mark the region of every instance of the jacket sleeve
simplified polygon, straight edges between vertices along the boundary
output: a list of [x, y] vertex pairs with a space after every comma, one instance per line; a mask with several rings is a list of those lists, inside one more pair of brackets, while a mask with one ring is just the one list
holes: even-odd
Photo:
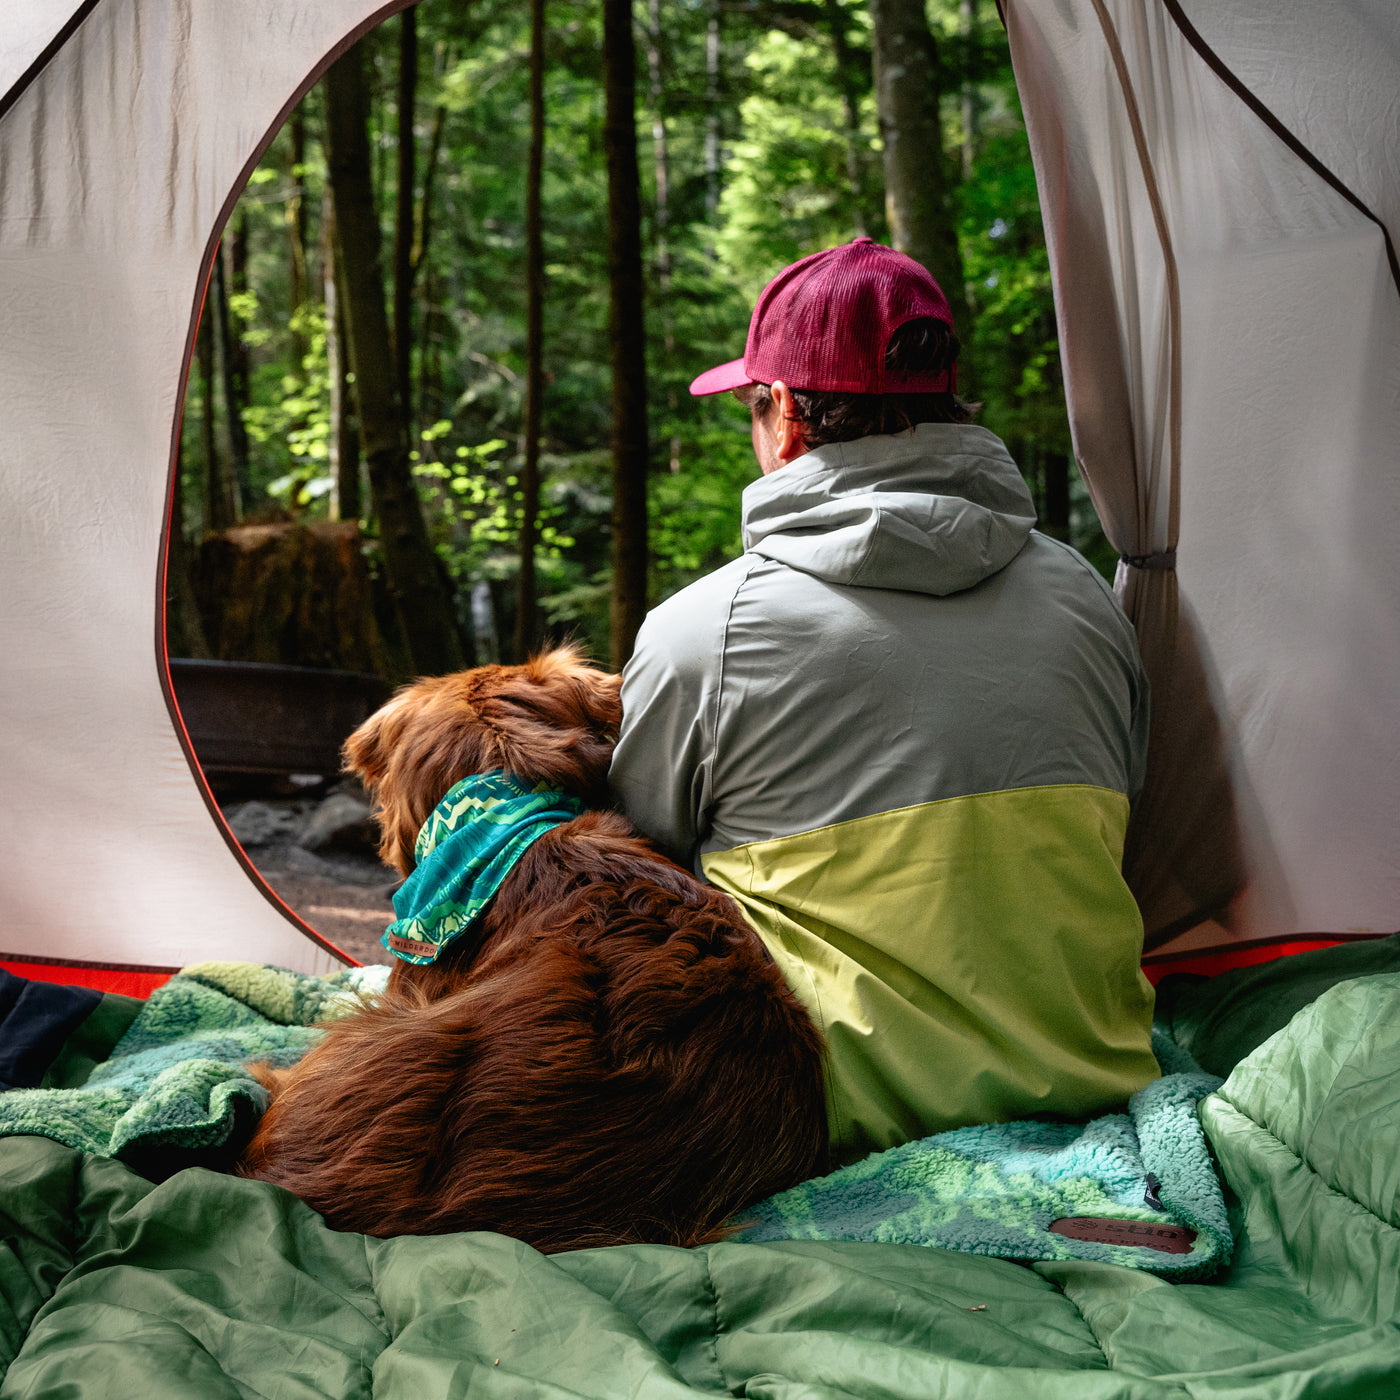
[[609, 773], [613, 796], [628, 817], [679, 864], [694, 869], [709, 826], [721, 639], [688, 606], [683, 592], [650, 614], [639, 633], [634, 654], [623, 672], [621, 732]]

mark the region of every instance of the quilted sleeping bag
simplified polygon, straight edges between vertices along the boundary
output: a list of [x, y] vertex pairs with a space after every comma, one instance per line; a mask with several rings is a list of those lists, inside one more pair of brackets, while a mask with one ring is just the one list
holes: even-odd
[[[1199, 1112], [1229, 1191], [1236, 1246], [1231, 1267], [1213, 1283], [1170, 1283], [1149, 1273], [1085, 1261], [1019, 1263], [916, 1246], [798, 1241], [719, 1244], [691, 1251], [638, 1245], [545, 1257], [500, 1234], [375, 1239], [329, 1231], [315, 1214], [281, 1189], [193, 1167], [155, 1184], [120, 1162], [31, 1135], [0, 1140], [0, 1396], [265, 1397], [674, 1397], [723, 1394], [769, 1397], [938, 1397], [942, 1400], [1205, 1400], [1283, 1400], [1400, 1396], [1400, 972], [1366, 975], [1332, 985], [1242, 1059]], [[1204, 1062], [1222, 1055], [1205, 1016], [1181, 1015], [1176, 1028]]]

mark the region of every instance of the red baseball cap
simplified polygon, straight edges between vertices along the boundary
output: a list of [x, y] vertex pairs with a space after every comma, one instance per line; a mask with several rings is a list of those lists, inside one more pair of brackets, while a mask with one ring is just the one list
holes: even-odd
[[948, 300], [934, 279], [919, 262], [864, 236], [842, 246], [811, 255], [784, 269], [762, 292], [753, 311], [744, 357], [710, 369], [693, 380], [689, 390], [694, 397], [715, 394], [755, 383], [771, 384], [778, 379], [797, 390], [869, 394], [951, 392], [956, 384], [955, 365], [933, 374], [886, 375], [885, 354], [890, 336], [907, 321], [929, 317], [953, 326]]

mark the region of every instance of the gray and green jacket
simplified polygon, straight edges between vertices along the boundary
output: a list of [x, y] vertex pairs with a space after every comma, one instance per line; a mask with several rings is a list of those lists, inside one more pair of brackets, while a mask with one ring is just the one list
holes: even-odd
[[926, 423], [907, 433], [821, 447], [751, 484], [743, 494], [744, 555], [666, 601], [648, 616], [623, 681], [624, 724], [611, 771], [616, 796], [638, 826], [737, 900], [826, 1036], [832, 1149], [842, 1159], [963, 1124], [1047, 1114], [1085, 1116], [1119, 1103], [1159, 1074], [1149, 1046], [1153, 992], [1139, 970], [1143, 926], [1119, 871], [1130, 798], [1142, 783], [1148, 693], [1131, 627], [1098, 574], [1073, 550], [1035, 531], [1030, 492], [1000, 440], [981, 427]]

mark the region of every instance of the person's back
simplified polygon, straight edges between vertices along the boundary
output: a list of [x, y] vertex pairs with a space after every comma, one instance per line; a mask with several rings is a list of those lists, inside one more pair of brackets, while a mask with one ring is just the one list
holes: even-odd
[[1032, 530], [1034, 507], [1020, 474], [995, 435], [964, 422], [921, 422], [910, 430], [821, 445], [768, 472], [744, 492], [744, 556], [666, 602], [648, 617], [623, 683], [624, 732], [613, 763], [613, 785], [632, 819], [739, 902], [828, 1039], [828, 1110], [835, 1155], [846, 1158], [962, 1124], [1049, 1113], [1080, 1117], [1119, 1103], [1159, 1073], [1150, 1050], [1151, 990], [1140, 972], [1141, 921], [1120, 873], [1123, 834], [1145, 751], [1146, 694], [1132, 630], [1099, 576], [1074, 551]]

